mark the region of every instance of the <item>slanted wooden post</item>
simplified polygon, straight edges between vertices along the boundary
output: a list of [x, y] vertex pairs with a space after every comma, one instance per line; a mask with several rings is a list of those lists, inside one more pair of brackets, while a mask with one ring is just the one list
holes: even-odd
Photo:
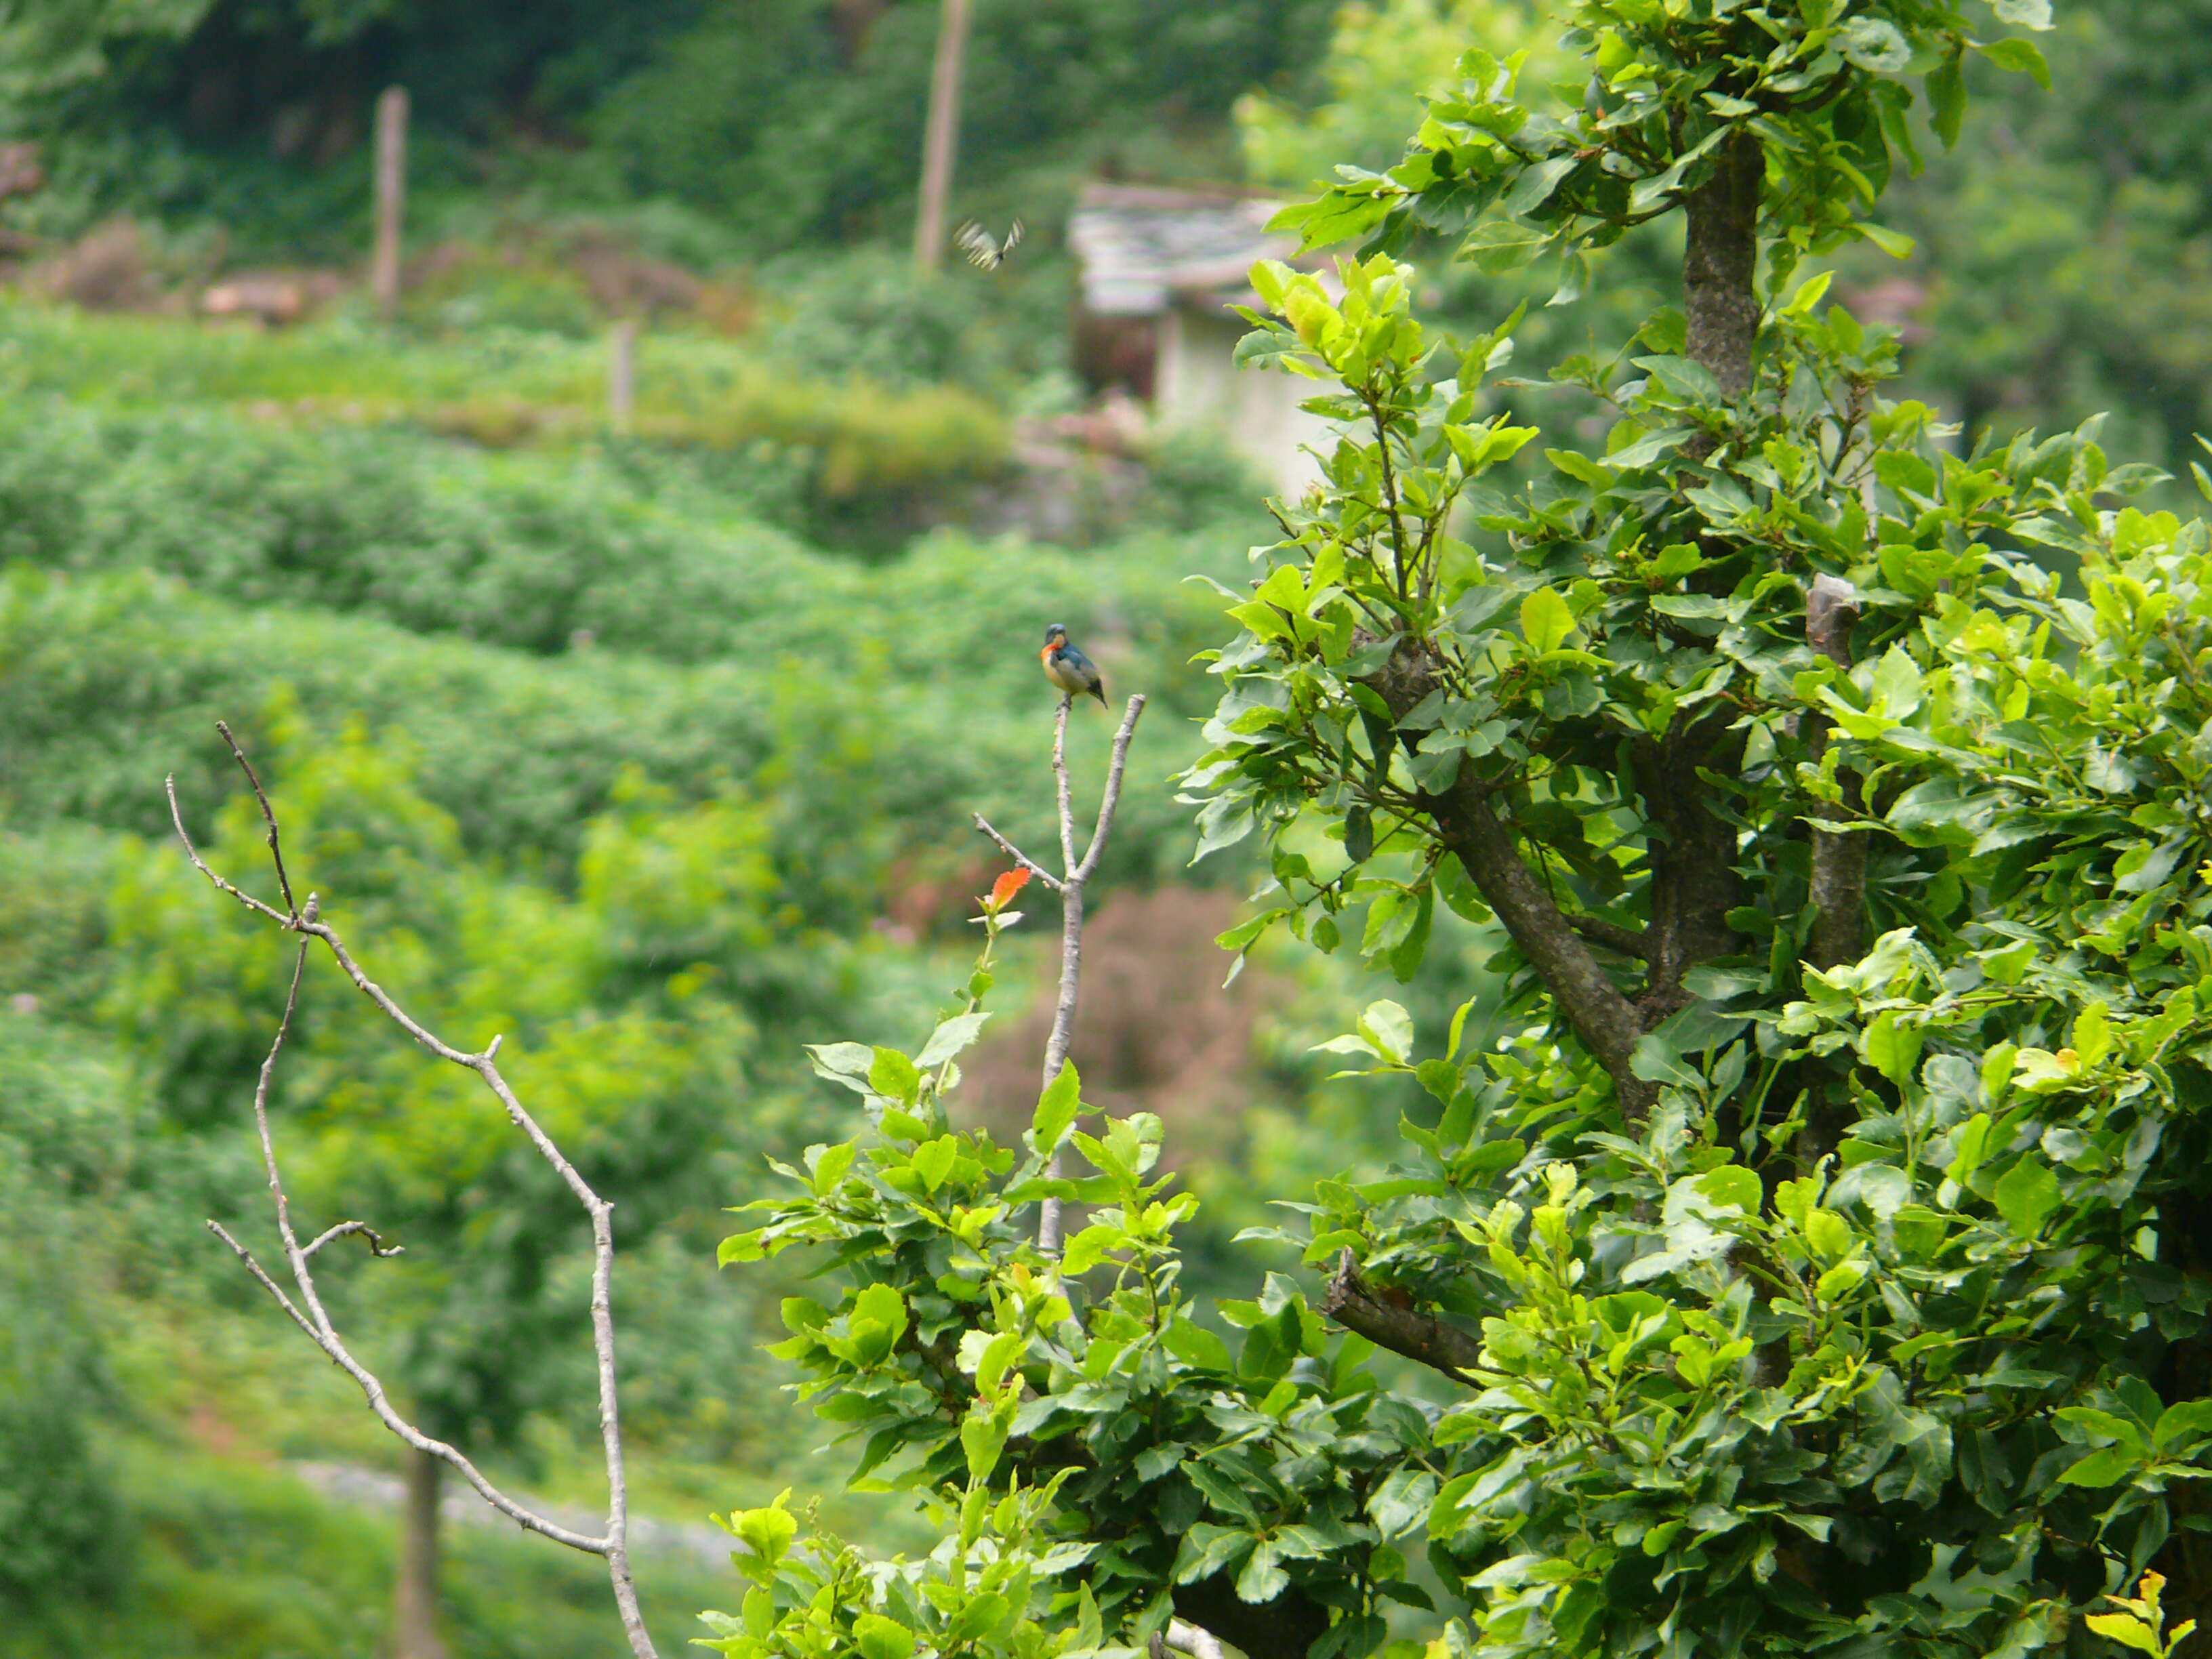
[[635, 319], [621, 319], [615, 323], [611, 332], [609, 371], [609, 410], [611, 428], [618, 434], [628, 435], [632, 428], [635, 392], [635, 348], [640, 325]]
[[388, 322], [396, 316], [399, 300], [401, 242], [405, 184], [406, 136], [410, 99], [405, 88], [393, 86], [380, 94], [376, 104], [374, 147], [374, 237], [371, 276], [373, 294], [380, 316]]
[[945, 216], [957, 148], [963, 63], [969, 22], [969, 0], [942, 0], [940, 27], [936, 46], [925, 133], [923, 161], [915, 246], [917, 265], [925, 271], [933, 271], [940, 263], [945, 246]]

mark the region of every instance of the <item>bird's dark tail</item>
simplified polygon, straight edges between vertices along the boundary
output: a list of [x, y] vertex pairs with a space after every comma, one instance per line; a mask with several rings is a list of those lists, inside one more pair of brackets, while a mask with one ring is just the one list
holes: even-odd
[[1103, 684], [1094, 684], [1088, 689], [1091, 695], [1097, 700], [1103, 708], [1108, 708], [1110, 714], [1110, 707], [1103, 691]]

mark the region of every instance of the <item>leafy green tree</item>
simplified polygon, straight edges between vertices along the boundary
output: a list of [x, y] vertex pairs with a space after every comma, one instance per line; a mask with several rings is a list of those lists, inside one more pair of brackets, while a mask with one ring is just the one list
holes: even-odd
[[[1899, 343], [1826, 298], [1805, 264], [1851, 240], [1903, 246], [1866, 216], [1895, 167], [1916, 164], [1923, 95], [1936, 137], [1954, 139], [1968, 55], [2039, 76], [2034, 44], [1945, 4], [1581, 0], [1565, 42], [1587, 61], [1578, 106], [1543, 113], [1522, 102], [1512, 65], [1474, 51], [1403, 157], [1287, 216], [1321, 243], [1366, 239], [1333, 279], [1263, 266], [1245, 355], [1321, 384], [1312, 407], [1341, 423], [1324, 480], [1282, 520], [1217, 656], [1224, 695], [1188, 786], [1204, 805], [1202, 847], [1264, 836], [1273, 865], [1267, 906], [1231, 945], [1274, 925], [1411, 977], [1439, 903], [1496, 924], [1520, 1022], [1501, 1044], [1421, 1030], [1378, 1001], [1330, 1048], [1382, 1075], [1413, 1078], [1434, 1110], [1406, 1124], [1404, 1167], [1376, 1182], [1325, 1181], [1279, 1238], [1327, 1278], [1316, 1296], [1272, 1273], [1260, 1295], [1217, 1310], [1235, 1346], [1178, 1293], [1175, 1227], [1190, 1201], [1158, 1174], [1158, 1126], [1143, 1116], [1081, 1131], [1071, 1073], [1047, 1090], [1019, 1149], [955, 1126], [945, 1054], [833, 1045], [822, 1069], [869, 1097], [874, 1138], [813, 1150], [728, 1259], [823, 1246], [848, 1288], [786, 1304], [817, 1409], [863, 1443], [861, 1474], [905, 1482], [946, 1506], [948, 1535], [930, 1560], [843, 1577], [836, 1547], [793, 1550], [789, 1518], [733, 1516], [757, 1583], [719, 1642], [734, 1655], [1054, 1653], [1203, 1630], [1257, 1655], [1370, 1653], [1391, 1639], [1390, 1606], [1436, 1608], [1453, 1655], [1931, 1655], [2188, 1651], [2210, 1595], [2196, 1482], [2212, 1467], [2202, 1165], [2212, 1026], [2212, 531], [2124, 504], [2152, 470], [2111, 466], [2094, 427], [1960, 452], [1929, 409], [1884, 393]], [[1615, 362], [1563, 370], [1614, 413], [1601, 449], [1545, 448], [1549, 471], [1510, 494], [1483, 477], [1538, 434], [1492, 411], [1512, 326], [1443, 343], [1413, 316], [1413, 274], [1395, 256], [1418, 232], [1499, 266], [1559, 260], [1560, 303], [1583, 293], [1596, 256], [1636, 223], [1679, 217], [1684, 300]], [[1025, 1205], [1048, 1194], [1093, 1206], [1051, 1261], [1030, 1243]], [[2044, 27], [2038, 0], [1996, 0], [1996, 23]], [[1067, 1142], [1091, 1172], [1055, 1183], [1048, 1156]]]

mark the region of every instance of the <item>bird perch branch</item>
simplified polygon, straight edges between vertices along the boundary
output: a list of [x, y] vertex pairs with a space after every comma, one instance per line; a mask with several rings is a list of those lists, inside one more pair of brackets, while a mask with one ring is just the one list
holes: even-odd
[[[635, 1659], [657, 1659], [639, 1608], [629, 1563], [626, 1475], [618, 1416], [611, 1291], [612, 1258], [611, 1204], [599, 1197], [518, 1100], [495, 1064], [499, 1038], [480, 1054], [454, 1049], [415, 1020], [362, 970], [333, 929], [320, 921], [318, 896], [298, 907], [282, 855], [277, 819], [256, 773], [227, 726], [217, 727], [248, 780], [268, 829], [266, 838], [286, 909], [279, 911], [227, 881], [205, 864], [185, 829], [172, 776], [166, 786], [173, 825], [191, 863], [214, 886], [252, 912], [301, 937], [284, 1010], [256, 1084], [253, 1112], [278, 1231], [297, 1300], [287, 1293], [236, 1238], [213, 1219], [207, 1224], [324, 1354], [356, 1382], [379, 1420], [407, 1445], [451, 1464], [493, 1508], [523, 1528], [605, 1559], [619, 1615]], [[302, 1246], [294, 1230], [267, 1112], [270, 1086], [296, 1008], [305, 962], [313, 940], [319, 940], [352, 982], [419, 1045], [441, 1059], [476, 1073], [514, 1122], [564, 1182], [589, 1216], [594, 1250], [591, 1307], [603, 1442], [609, 1485], [609, 1519], [603, 1535], [586, 1535], [532, 1512], [499, 1491], [459, 1449], [424, 1434], [398, 1414], [380, 1379], [356, 1359], [333, 1324], [315, 1284], [309, 1260], [324, 1244], [359, 1232], [379, 1258], [399, 1253], [364, 1222], [343, 1221]]]
[[[1048, 1087], [1058, 1076], [1070, 1048], [1078, 1003], [1085, 888], [1103, 855], [1121, 791], [1129, 744], [1147, 698], [1142, 693], [1131, 697], [1113, 741], [1110, 761], [1095, 827], [1079, 861], [1075, 850], [1075, 825], [1065, 738], [1073, 698], [1063, 694], [1057, 710], [1053, 756], [1059, 834], [1064, 874], [1057, 878], [1026, 855], [977, 813], [974, 821], [978, 830], [1060, 896], [1062, 912], [1060, 974], [1054, 1020], [1042, 1067], [1042, 1086]], [[1061, 1237], [1061, 1200], [1048, 1196], [1042, 1201], [1037, 1243], [1047, 1255], [1058, 1255]], [[1061, 1173], [1061, 1156], [1055, 1147], [1048, 1164], [1047, 1176], [1056, 1179]]]

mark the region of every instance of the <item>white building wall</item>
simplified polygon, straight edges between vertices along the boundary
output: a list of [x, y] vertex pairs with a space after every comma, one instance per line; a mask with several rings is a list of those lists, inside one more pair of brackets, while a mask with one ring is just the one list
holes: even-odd
[[1327, 452], [1334, 441], [1330, 423], [1298, 408], [1299, 402], [1322, 391], [1319, 383], [1282, 372], [1235, 367], [1233, 351], [1248, 328], [1230, 311], [1176, 305], [1162, 317], [1155, 375], [1155, 413], [1162, 428], [1207, 430], [1221, 435], [1233, 451], [1249, 460], [1286, 497], [1296, 497], [1322, 477], [1319, 464], [1305, 445]]

